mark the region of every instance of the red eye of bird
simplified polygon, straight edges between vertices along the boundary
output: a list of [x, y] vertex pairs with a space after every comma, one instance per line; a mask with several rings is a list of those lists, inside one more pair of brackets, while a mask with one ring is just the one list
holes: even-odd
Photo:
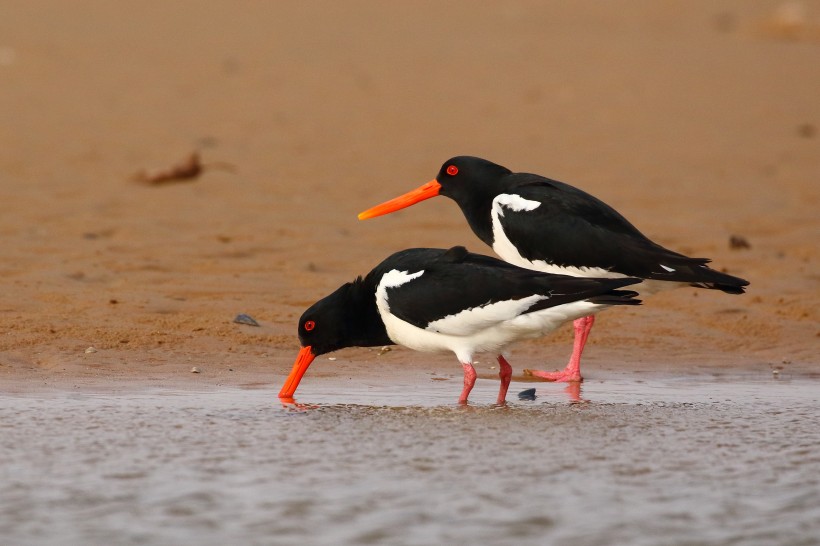
[[449, 165], [446, 170], [446, 173], [451, 176], [455, 176], [459, 172], [458, 168], [454, 165]]
[[311, 320], [309, 320], [304, 323], [304, 327], [306, 331], [312, 331], [315, 327], [315, 322]]

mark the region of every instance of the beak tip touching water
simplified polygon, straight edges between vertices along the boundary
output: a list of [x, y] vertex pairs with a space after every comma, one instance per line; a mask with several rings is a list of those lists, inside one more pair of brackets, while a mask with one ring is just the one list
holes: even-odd
[[303, 376], [315, 357], [311, 346], [304, 346], [300, 351], [298, 355], [291, 371], [281, 389], [278, 395], [280, 399], [292, 399], [295, 392]]

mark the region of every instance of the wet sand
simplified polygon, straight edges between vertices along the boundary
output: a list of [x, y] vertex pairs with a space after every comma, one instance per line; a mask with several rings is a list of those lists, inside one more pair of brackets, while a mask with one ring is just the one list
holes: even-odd
[[[34, 480], [12, 492], [26, 510], [4, 500], [0, 526], [26, 542], [55, 542], [61, 535], [49, 535], [49, 513], [80, 542], [114, 531], [129, 511], [175, 528], [173, 494], [150, 485], [179, 471], [186, 481], [202, 476], [183, 465], [188, 453], [215, 448], [200, 420], [218, 419], [216, 438], [233, 438], [231, 428], [248, 416], [246, 435], [220, 448], [229, 474], [244, 464], [267, 461], [194, 496], [225, 536], [266, 537], [265, 510], [304, 519], [309, 529], [373, 507], [352, 502], [334, 486], [334, 501], [287, 509], [282, 491], [298, 499], [324, 494], [307, 477], [256, 487], [257, 469], [282, 478], [299, 447], [342, 453], [347, 445], [327, 430], [338, 420], [356, 437], [385, 428], [363, 445], [405, 443], [397, 430], [453, 423], [460, 433], [430, 454], [446, 461], [429, 498], [463, 515], [478, 504], [477, 517], [446, 533], [422, 506], [409, 510], [418, 529], [440, 538], [470, 537], [499, 505], [498, 488], [510, 478], [514, 509], [498, 508], [502, 523], [530, 513], [521, 468], [538, 467], [540, 494], [575, 449], [630, 452], [630, 443], [680, 418], [663, 404], [705, 403], [696, 389], [664, 386], [646, 409], [623, 400], [634, 426], [619, 444], [601, 431], [612, 415], [584, 426], [585, 412], [566, 402], [490, 409], [497, 382], [489, 357], [481, 358], [474, 413], [449, 406], [458, 397], [460, 368], [452, 356], [351, 349], [315, 361], [296, 395], [322, 410], [294, 419], [272, 401], [298, 350], [294, 323], [308, 305], [403, 247], [465, 245], [473, 251], [491, 253], [469, 230], [454, 202], [439, 198], [387, 217], [358, 223], [355, 213], [429, 180], [452, 155], [471, 154], [571, 183], [607, 201], [659, 243], [689, 255], [711, 257], [715, 267], [752, 281], [744, 297], [687, 288], [655, 295], [639, 308], [602, 312], [585, 353], [583, 372], [604, 403], [614, 378], [725, 379], [732, 403], [725, 420], [738, 454], [747, 446], [762, 459], [734, 459], [727, 491], [746, 497], [761, 489], [761, 505], [665, 505], [697, 539], [712, 540], [732, 517], [778, 514], [797, 478], [767, 485], [756, 473], [776, 452], [740, 429], [759, 417], [764, 436], [780, 422], [745, 398], [788, 396], [772, 371], [802, 392], [817, 387], [820, 347], [820, 214], [820, 12], [813, 3], [768, 1], [684, 2], [636, 0], [615, 5], [513, 1], [477, 6], [470, 2], [237, 4], [228, 2], [116, 3], [98, 1], [17, 3], [0, 9], [0, 239], [5, 256], [0, 265], [0, 374], [4, 435], [23, 439], [3, 445], [32, 477], [45, 467], [63, 472], [60, 490]], [[120, 498], [96, 493], [87, 512], [61, 507], [77, 471], [77, 492], [88, 493], [97, 482], [83, 467], [82, 453], [105, 447], [109, 464], [132, 464], [131, 439], [119, 440], [120, 427], [146, 428], [145, 451], [171, 451], [166, 469], [151, 460], [135, 479], [123, 479]], [[525, 437], [541, 446], [552, 419], [573, 419], [582, 432], [574, 444], [550, 443], [542, 458], [496, 447], [472, 464], [501, 469], [483, 490], [457, 472], [456, 446], [485, 446], [488, 430], [508, 430], [516, 449]], [[562, 368], [572, 348], [570, 326], [545, 339], [521, 344], [511, 354], [517, 384], [565, 395], [562, 386], [524, 382], [522, 368]], [[572, 476], [584, 485], [569, 496], [607, 513], [594, 537], [617, 528], [618, 509], [631, 521], [639, 512], [623, 505], [645, 485], [637, 506], [652, 506], [653, 485], [637, 477], [627, 493], [599, 496], [582, 466]], [[171, 167], [197, 150], [206, 167], [197, 179], [155, 186], [134, 182], [135, 173]], [[722, 455], [707, 424], [726, 408], [708, 406], [693, 414], [702, 439], [669, 444], [714, 458]], [[387, 506], [380, 519], [348, 527], [350, 541], [365, 542], [367, 529], [388, 530], [405, 509], [424, 498], [419, 494]], [[790, 521], [796, 533], [817, 528], [816, 513], [800, 500], [811, 493], [797, 486]], [[565, 525], [573, 516], [549, 510], [532, 527], [580, 540]], [[672, 460], [661, 483], [671, 496], [698, 465], [676, 467]], [[386, 465], [369, 483], [383, 497], [403, 484]], [[816, 421], [816, 406], [805, 396], [793, 426], [802, 435], [805, 415]], [[793, 458], [789, 472], [816, 475], [816, 461]], [[89, 514], [112, 514], [101, 527], [79, 527]], [[689, 500], [708, 490], [706, 475], [697, 474]], [[425, 408], [393, 421], [391, 405]], [[659, 466], [679, 450], [649, 449]], [[253, 315], [260, 328], [232, 323], [238, 313]], [[192, 517], [179, 536], [212, 525]], [[407, 466], [411, 460], [384, 447], [376, 452]], [[316, 460], [324, 475], [348, 470]], [[745, 237], [750, 248], [730, 248], [732, 235]], [[230, 507], [219, 496], [220, 485], [240, 504]], [[60, 422], [87, 405], [82, 421]], [[260, 509], [252, 518], [238, 515], [248, 504]], [[179, 429], [161, 424], [168, 411]], [[284, 437], [283, 423], [302, 425]], [[615, 477], [614, 466], [595, 470]], [[41, 451], [47, 444], [73, 447]], [[411, 533], [405, 543], [425, 542]]]

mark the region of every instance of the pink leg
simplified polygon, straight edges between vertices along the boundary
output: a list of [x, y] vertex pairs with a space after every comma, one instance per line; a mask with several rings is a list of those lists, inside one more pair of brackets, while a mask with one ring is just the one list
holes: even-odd
[[569, 362], [563, 371], [550, 372], [535, 370], [524, 370], [525, 375], [541, 378], [548, 381], [563, 382], [578, 382], [583, 380], [580, 371], [580, 362], [582, 353], [591, 329], [594, 323], [594, 315], [590, 315], [576, 320], [573, 322], [575, 334], [573, 352]]
[[464, 363], [462, 364], [464, 371], [464, 387], [458, 402], [462, 404], [467, 404], [467, 399], [476, 381], [477, 374], [472, 364], [470, 363]]
[[500, 366], [499, 376], [501, 381], [497, 402], [497, 404], [505, 404], [506, 396], [512, 375], [512, 368], [510, 365], [502, 355], [498, 355], [497, 360]]

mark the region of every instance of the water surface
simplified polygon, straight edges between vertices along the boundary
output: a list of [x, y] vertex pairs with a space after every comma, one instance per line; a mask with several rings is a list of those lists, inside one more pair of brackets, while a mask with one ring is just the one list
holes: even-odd
[[[507, 407], [476, 403], [463, 408], [454, 403], [461, 386], [455, 381], [423, 381], [407, 385], [340, 387], [338, 382], [306, 381], [299, 391], [304, 407], [284, 406], [275, 399], [276, 388], [184, 392], [156, 390], [122, 394], [55, 392], [0, 397], [0, 536], [5, 544], [552, 544], [817, 544], [820, 522], [820, 381], [802, 378], [621, 376], [604, 381], [587, 381], [578, 395], [557, 384], [513, 383]], [[498, 382], [479, 380], [471, 400], [493, 401]], [[518, 401], [516, 392], [537, 385], [536, 401]]]

